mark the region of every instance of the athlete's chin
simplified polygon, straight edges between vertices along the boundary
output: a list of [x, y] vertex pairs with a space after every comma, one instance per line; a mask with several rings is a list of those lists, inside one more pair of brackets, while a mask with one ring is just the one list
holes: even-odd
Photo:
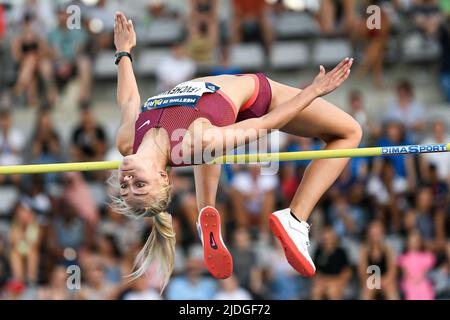
[[120, 171], [125, 172], [123, 171], [128, 171], [135, 170], [136, 168], [136, 155], [129, 155], [124, 157], [120, 166]]

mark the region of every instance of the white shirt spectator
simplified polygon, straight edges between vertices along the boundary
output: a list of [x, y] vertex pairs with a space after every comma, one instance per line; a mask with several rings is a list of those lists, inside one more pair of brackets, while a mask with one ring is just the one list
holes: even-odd
[[194, 62], [187, 56], [178, 58], [171, 54], [161, 60], [156, 69], [157, 86], [158, 92], [163, 92], [171, 89], [175, 86], [191, 79], [194, 77], [196, 70], [196, 66]]
[[88, 8], [87, 17], [88, 15], [89, 19], [99, 21], [101, 24], [101, 32], [112, 32], [114, 28], [114, 16], [116, 11], [110, 3], [107, 2], [103, 5], [97, 5], [93, 7]]
[[[386, 188], [378, 176], [372, 176], [369, 180], [367, 186], [367, 191], [370, 196], [374, 197], [379, 204], [384, 205], [388, 203], [390, 198], [390, 192]], [[392, 191], [396, 194], [400, 194], [406, 192], [408, 185], [407, 181], [404, 177], [396, 176], [393, 180]]]
[[[445, 181], [449, 178], [450, 174], [450, 153], [447, 152], [443, 153], [428, 153], [421, 155], [426, 159], [428, 163], [434, 165], [436, 168], [439, 179]], [[438, 144], [441, 142], [437, 142], [435, 138], [430, 137], [426, 139], [421, 143], [426, 144]], [[445, 141], [450, 141], [450, 136], [446, 136]]]
[[235, 290], [231, 291], [220, 291], [215, 295], [214, 300], [252, 300], [252, 298], [248, 291], [242, 288], [236, 288]]
[[383, 120], [386, 121], [394, 121], [399, 122], [403, 124], [408, 128], [410, 128], [416, 124], [425, 120], [425, 108], [420, 104], [417, 101], [413, 100], [407, 108], [400, 108], [397, 103], [393, 103], [389, 105], [387, 110], [384, 115]]
[[4, 132], [0, 131], [0, 165], [6, 166], [7, 165], [17, 165], [22, 163], [22, 156], [18, 154], [10, 151], [11, 149], [17, 152], [21, 152], [23, 149], [26, 142], [25, 137], [19, 129], [15, 128], [10, 128], [7, 134], [5, 136]]
[[248, 197], [245, 205], [248, 211], [255, 214], [261, 212], [262, 207], [265, 193], [273, 191], [277, 188], [279, 184], [278, 177], [275, 175], [260, 175], [254, 179], [252, 177], [250, 173], [246, 171], [236, 173], [231, 183], [233, 188]]
[[148, 289], [140, 292], [134, 291], [128, 293], [124, 296], [124, 300], [161, 300], [161, 296], [154, 290], [152, 289]]

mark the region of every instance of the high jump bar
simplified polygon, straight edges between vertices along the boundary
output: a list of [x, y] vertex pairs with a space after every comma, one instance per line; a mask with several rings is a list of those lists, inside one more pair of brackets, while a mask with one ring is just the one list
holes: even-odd
[[[371, 157], [378, 156], [391, 156], [410, 154], [450, 152], [450, 143], [444, 144], [408, 145], [381, 147], [376, 147], [345, 149], [308, 151], [269, 153], [241, 154], [220, 156], [208, 164], [236, 164], [266, 162], [278, 162], [302, 160], [307, 160], [337, 158]], [[0, 166], [0, 175], [27, 174], [36, 174], [62, 172], [91, 171], [110, 170], [114, 170], [119, 168], [121, 161], [99, 161], [95, 162], [84, 162], [43, 164], [4, 166]]]

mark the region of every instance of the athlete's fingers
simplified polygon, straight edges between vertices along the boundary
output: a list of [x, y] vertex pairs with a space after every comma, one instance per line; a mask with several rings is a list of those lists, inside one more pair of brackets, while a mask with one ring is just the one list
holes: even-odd
[[127, 24], [128, 30], [129, 32], [133, 32], [134, 30], [133, 24], [131, 19], [129, 20], [128, 20]]
[[325, 75], [326, 72], [324, 66], [322, 65], [320, 65], [319, 70], [320, 70], [319, 73], [321, 75]]
[[347, 73], [348, 69], [349, 71], [353, 63], [353, 59], [350, 59], [335, 75], [336, 79], [338, 79], [340, 78]]
[[122, 30], [121, 16], [120, 12], [117, 12], [116, 14], [117, 30], [119, 32], [123, 31]]
[[118, 31], [118, 13], [116, 13], [114, 19], [114, 32], [117, 33]]
[[122, 31], [127, 31], [126, 18], [124, 14], [122, 13], [120, 13], [120, 18], [119, 16], [120, 22], [120, 23]]
[[349, 60], [348, 56], [347, 58], [344, 59], [329, 73], [334, 75], [335, 74], [344, 67], [345, 67], [345, 66]]
[[343, 82], [347, 80], [351, 72], [351, 69], [348, 69], [345, 74], [342, 75], [338, 80], [339, 84], [340, 83], [339, 85], [343, 83]]

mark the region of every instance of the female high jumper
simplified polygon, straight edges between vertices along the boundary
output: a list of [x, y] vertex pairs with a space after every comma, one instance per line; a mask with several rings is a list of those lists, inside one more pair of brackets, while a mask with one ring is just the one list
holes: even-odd
[[[131, 50], [136, 46], [136, 36], [132, 21], [127, 19], [123, 13], [118, 12], [115, 16], [114, 40], [117, 51], [118, 77], [117, 101], [121, 111], [121, 124], [116, 137], [117, 148], [124, 157], [117, 176], [111, 177], [112, 195], [112, 206], [120, 213], [133, 217], [153, 217], [154, 221], [151, 234], [136, 259], [136, 269], [131, 276], [138, 277], [145, 273], [152, 261], [158, 262], [163, 276], [162, 289], [167, 284], [174, 265], [175, 238], [170, 215], [165, 211], [170, 201], [170, 184], [166, 167], [193, 165], [197, 202], [199, 210], [198, 225], [199, 235], [203, 245], [205, 265], [212, 275], [221, 279], [229, 277], [232, 272], [232, 258], [222, 239], [219, 212], [214, 208], [221, 166], [191, 160], [213, 148], [215, 155], [220, 155], [257, 138], [241, 134], [250, 130], [261, 132], [277, 129], [290, 134], [306, 137], [318, 137], [326, 143], [325, 149], [341, 149], [358, 147], [362, 134], [361, 127], [350, 115], [320, 97], [333, 91], [348, 78], [353, 59], [347, 58], [327, 74], [323, 66], [311, 85], [302, 90], [273, 81], [262, 74], [224, 75], [198, 78], [178, 85], [173, 89], [149, 99], [142, 105], [132, 66]], [[302, 276], [310, 277], [315, 274], [315, 266], [308, 253], [309, 241], [309, 226], [307, 221], [318, 200], [333, 183], [347, 164], [348, 159], [323, 159], [313, 161], [307, 169], [289, 208], [272, 213], [269, 218], [270, 229], [282, 244], [288, 261]]]

